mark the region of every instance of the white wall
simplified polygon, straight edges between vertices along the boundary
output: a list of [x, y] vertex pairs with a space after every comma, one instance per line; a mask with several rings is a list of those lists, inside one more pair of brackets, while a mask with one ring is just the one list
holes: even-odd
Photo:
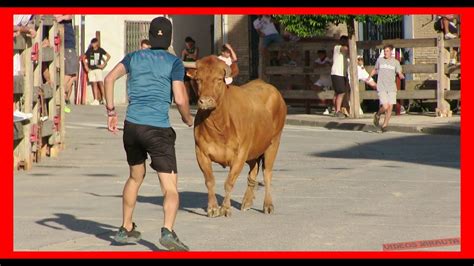
[[[125, 20], [136, 21], [150, 21], [154, 18], [161, 15], [155, 15], [85, 15], [85, 34], [84, 38], [86, 51], [91, 39], [95, 37], [96, 31], [100, 31], [101, 43], [101, 47], [107, 51], [111, 56], [111, 58], [104, 70], [104, 76], [118, 63], [123, 59], [125, 50]], [[116, 105], [126, 103], [126, 77], [123, 77], [115, 82], [114, 95]], [[92, 91], [89, 85], [87, 101], [88, 102], [92, 101]], [[80, 24], [80, 16], [77, 20], [76, 24]]]
[[[86, 50], [91, 39], [95, 37], [96, 31], [100, 31], [101, 41], [101, 47], [107, 51], [111, 56], [111, 58], [107, 66], [104, 70], [104, 76], [118, 63], [121, 61], [125, 54], [125, 21], [150, 21], [161, 14], [154, 15], [85, 15], [85, 35], [84, 37]], [[177, 16], [170, 16], [173, 22], [173, 46], [178, 57], [184, 47], [184, 40], [187, 35], [192, 36], [196, 41], [197, 45], [200, 49], [200, 56], [210, 55], [211, 51], [211, 26], [213, 23], [213, 16], [175, 15]], [[117, 104], [126, 103], [126, 78], [124, 77], [116, 81], [114, 97]], [[80, 32], [80, 15], [76, 15], [75, 20], [75, 24], [79, 26], [78, 29]], [[89, 85], [87, 101], [92, 101], [92, 92]]]

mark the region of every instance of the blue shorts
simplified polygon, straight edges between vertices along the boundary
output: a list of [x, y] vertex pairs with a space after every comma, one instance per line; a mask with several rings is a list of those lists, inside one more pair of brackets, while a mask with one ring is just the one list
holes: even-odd
[[264, 47], [266, 48], [272, 43], [279, 43], [283, 41], [282, 37], [277, 33], [273, 33], [275, 34], [268, 35], [264, 37]]

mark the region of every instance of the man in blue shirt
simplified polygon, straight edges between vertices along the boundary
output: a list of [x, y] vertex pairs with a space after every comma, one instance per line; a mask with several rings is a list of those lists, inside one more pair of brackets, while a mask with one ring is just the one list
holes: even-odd
[[175, 148], [176, 133], [170, 125], [168, 113], [173, 96], [184, 123], [190, 127], [193, 125], [193, 119], [190, 113], [187, 93], [183, 82], [184, 72], [184, 66], [180, 59], [166, 51], [171, 44], [172, 28], [171, 22], [166, 17], [157, 17], [150, 23], [149, 36], [151, 49], [139, 50], [126, 55], [105, 78], [105, 87], [106, 107], [108, 115], [108, 130], [115, 133], [117, 129], [117, 115], [115, 111], [113, 100], [113, 90], [115, 80], [128, 73], [128, 91], [129, 103], [124, 124], [123, 142], [130, 170], [130, 174], [123, 191], [123, 223], [115, 237], [115, 241], [123, 243], [140, 241], [141, 235], [132, 219], [132, 215], [135, 205], [139, 188], [145, 177], [145, 162], [149, 153], [151, 159], [151, 166], [158, 174], [164, 198], [163, 206], [164, 212], [164, 222], [161, 231], [160, 243], [170, 250], [186, 251], [190, 249], [179, 240], [173, 228], [179, 204], [179, 199], [177, 187], [177, 170]]

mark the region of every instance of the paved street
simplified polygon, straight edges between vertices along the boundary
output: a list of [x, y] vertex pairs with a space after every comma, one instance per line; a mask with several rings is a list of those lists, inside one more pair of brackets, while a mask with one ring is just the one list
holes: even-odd
[[[245, 190], [248, 167], [241, 174], [234, 189], [232, 217], [210, 218], [206, 217], [207, 195], [203, 177], [195, 158], [192, 130], [181, 123], [177, 110], [173, 109], [171, 113], [173, 125], [177, 133], [177, 150], [181, 205], [175, 229], [181, 239], [195, 251], [242, 250], [381, 251], [384, 243], [460, 237], [460, 136], [431, 135], [391, 132], [384, 134], [355, 131], [330, 130], [326, 128], [286, 125], [274, 171], [273, 183], [274, 215], [264, 215], [262, 211], [264, 190], [261, 186], [256, 193], [254, 209], [244, 212], [240, 212], [240, 203]], [[105, 129], [106, 116], [103, 106], [73, 106], [71, 114], [67, 114], [67, 145], [57, 158], [47, 158], [28, 172], [15, 172], [14, 250], [141, 250], [146, 251], [163, 249], [158, 242], [162, 218], [162, 197], [156, 174], [149, 170], [141, 190], [134, 217], [144, 238], [138, 244], [121, 246], [112, 242], [112, 238], [121, 223], [121, 193], [128, 174], [128, 169], [122, 144], [122, 131], [114, 136]], [[218, 194], [223, 195], [223, 185], [228, 169], [215, 165]], [[425, 249], [430, 250], [459, 250], [460, 246]], [[119, 113], [122, 120], [125, 108], [121, 107]], [[264, 179], [260, 173], [258, 180]]]

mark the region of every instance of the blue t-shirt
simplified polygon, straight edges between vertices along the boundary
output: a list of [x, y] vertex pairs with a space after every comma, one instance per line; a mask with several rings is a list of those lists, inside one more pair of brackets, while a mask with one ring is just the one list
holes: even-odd
[[126, 115], [126, 120], [133, 123], [164, 128], [170, 127], [169, 116], [168, 114], [173, 95], [172, 90], [172, 81], [183, 81], [184, 75], [184, 67], [182, 61], [177, 57], [164, 50], [143, 49], [127, 54], [121, 62], [125, 67], [128, 74], [128, 79], [127, 83], [128, 89], [129, 103]]

